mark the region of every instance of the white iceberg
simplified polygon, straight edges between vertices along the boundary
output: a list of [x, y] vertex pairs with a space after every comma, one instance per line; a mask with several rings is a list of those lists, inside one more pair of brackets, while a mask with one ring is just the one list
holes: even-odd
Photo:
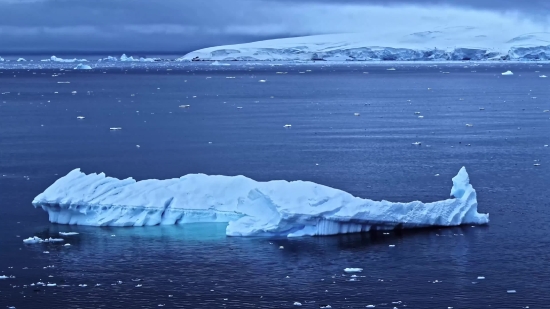
[[98, 60], [98, 62], [103, 62], [101, 61], [110, 62], [117, 62], [118, 60], [117, 58], [112, 56], [108, 56], [107, 58], [103, 58]]
[[141, 57], [138, 59], [136, 59], [131, 56], [128, 57], [126, 54], [124, 54], [120, 57], [120, 61], [125, 62], [153, 62], [160, 61], [160, 59], [158, 58], [145, 58]]
[[88, 60], [86, 59], [75, 59], [77, 58], [71, 59], [67, 59], [59, 58], [55, 56], [51, 56], [51, 58], [49, 59], [43, 59], [40, 61], [45, 62], [60, 62], [65, 63], [84, 62], [88, 62]]
[[40, 243], [44, 242], [44, 240], [36, 236], [34, 236], [23, 240], [24, 243], [29, 244], [33, 244]]
[[464, 26], [465, 27], [449, 27], [436, 30], [411, 33], [401, 32], [391, 32], [383, 29], [366, 33], [347, 33], [309, 36], [267, 40], [249, 43], [204, 48], [187, 54], [176, 61], [257, 61], [261, 60], [274, 61], [368, 61], [372, 60], [377, 61], [391, 60], [408, 61], [516, 60], [550, 60], [550, 32], [545, 32], [525, 34], [517, 33], [504, 33], [485, 28]]
[[513, 72], [508, 70], [508, 71], [502, 73], [503, 76], [511, 76], [515, 74]]
[[47, 210], [51, 223], [102, 226], [136, 226], [169, 225], [193, 222], [227, 222], [226, 236], [280, 236], [329, 235], [391, 229], [436, 226], [456, 226], [464, 224], [488, 224], [490, 215], [477, 213], [476, 193], [470, 184], [466, 169], [462, 168], [453, 179], [452, 199], [430, 203], [416, 201], [408, 203], [394, 203], [386, 201], [374, 201], [353, 196], [347, 192], [310, 182], [302, 181], [280, 181], [258, 182], [243, 176], [212, 176], [201, 174], [190, 174], [179, 178], [163, 180], [150, 179], [137, 182], [131, 178], [121, 180], [100, 174], [84, 174], [77, 168], [59, 179], [33, 200], [33, 206]]
[[0, 62], [4, 62], [6, 60], [0, 56]]
[[79, 64], [73, 69], [78, 70], [91, 70], [92, 68], [91, 66], [80, 63], [81, 64]]
[[26, 62], [27, 60], [23, 58], [19, 58], [18, 57], [17, 62]]

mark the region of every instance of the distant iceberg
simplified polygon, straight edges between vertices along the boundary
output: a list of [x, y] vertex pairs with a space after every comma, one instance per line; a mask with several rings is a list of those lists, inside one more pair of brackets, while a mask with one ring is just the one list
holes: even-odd
[[256, 61], [260, 60], [271, 61], [452, 61], [472, 60], [476, 61], [491, 60], [550, 60], [550, 32], [514, 35], [502, 33], [487, 35], [493, 30], [486, 30], [474, 27], [449, 27], [441, 30], [412, 33], [384, 33], [383, 30], [366, 33], [350, 33], [308, 36], [268, 40], [249, 43], [205, 48], [187, 54], [175, 61]]
[[26, 62], [27, 60], [23, 58], [19, 58], [18, 57], [17, 62]]
[[91, 66], [80, 63], [81, 64], [79, 64], [73, 69], [78, 70], [89, 70], [93, 68]]
[[101, 61], [108, 62], [115, 62], [119, 60], [117, 58], [112, 56], [107, 56], [109, 57], [103, 58], [98, 60], [98, 62], [103, 62]]
[[136, 226], [169, 225], [193, 222], [228, 222], [226, 236], [283, 236], [287, 237], [344, 234], [380, 230], [436, 226], [456, 226], [464, 224], [488, 224], [490, 215], [477, 213], [476, 193], [470, 184], [466, 169], [462, 168], [452, 181], [451, 199], [430, 203], [416, 201], [408, 203], [396, 203], [358, 198], [340, 190], [306, 181], [279, 181], [258, 182], [243, 176], [212, 176], [201, 174], [190, 174], [177, 179], [136, 181], [131, 178], [121, 180], [100, 174], [84, 174], [78, 168], [59, 179], [33, 200], [33, 206], [47, 210], [51, 223], [102, 226]]
[[0, 56], [0, 62], [4, 62], [6, 60]]
[[40, 61], [45, 62], [58, 62], [65, 63], [84, 62], [88, 62], [88, 60], [86, 59], [75, 59], [77, 58], [71, 59], [67, 59], [59, 58], [55, 56], [53, 56], [49, 59], [43, 59]]
[[120, 57], [120, 61], [125, 62], [153, 62], [160, 61], [160, 59], [156, 58], [145, 58], [141, 57], [138, 59], [136, 59], [131, 56], [128, 57], [126, 54], [124, 54]]

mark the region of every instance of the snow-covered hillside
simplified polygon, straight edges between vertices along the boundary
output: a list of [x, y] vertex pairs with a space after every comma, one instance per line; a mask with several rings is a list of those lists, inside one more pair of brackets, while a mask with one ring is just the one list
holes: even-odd
[[466, 169], [462, 168], [454, 179], [450, 199], [429, 203], [417, 201], [406, 203], [394, 203], [387, 201], [376, 201], [360, 198], [343, 191], [306, 181], [280, 181], [258, 182], [243, 176], [210, 176], [202, 174], [190, 174], [177, 179], [136, 181], [131, 178], [121, 180], [100, 174], [84, 174], [77, 168], [58, 180], [34, 199], [33, 205], [48, 211], [50, 221], [54, 223], [100, 226], [136, 226], [167, 225], [196, 222], [228, 222], [226, 234], [230, 236], [283, 236], [292, 237], [310, 235], [329, 235], [380, 230], [434, 226], [457, 226], [463, 224], [486, 224], [489, 220], [488, 214], [478, 214], [476, 192], [470, 184]]
[[244, 61], [271, 60], [269, 61], [320, 60], [353, 61], [384, 60], [413, 61], [506, 60], [550, 60], [550, 32], [544, 32], [525, 34], [514, 34], [498, 32], [493, 29], [489, 31], [474, 27], [450, 27], [439, 30], [411, 33], [382, 33], [375, 31], [368, 33], [356, 33], [321, 35], [269, 40], [250, 43], [213, 47], [203, 49], [192, 52], [178, 59], [178, 61], [204, 60], [233, 61], [237, 60]]

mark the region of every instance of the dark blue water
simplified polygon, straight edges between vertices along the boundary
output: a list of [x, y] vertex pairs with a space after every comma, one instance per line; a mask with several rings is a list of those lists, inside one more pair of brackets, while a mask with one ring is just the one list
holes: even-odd
[[[550, 112], [550, 80], [538, 76], [550, 73], [549, 64], [462, 65], [393, 65], [397, 71], [387, 71], [388, 65], [236, 65], [216, 67], [205, 64], [180, 64], [169, 71], [163, 66], [124, 67], [87, 71], [0, 68], [0, 274], [16, 278], [0, 279], [0, 305], [21, 308], [151, 308], [163, 303], [165, 308], [291, 308], [297, 300], [307, 309], [331, 304], [332, 308], [363, 308], [372, 304], [379, 308], [545, 308], [550, 301], [549, 232], [550, 147]], [[478, 195], [479, 211], [491, 213], [490, 226], [434, 229], [384, 234], [366, 234], [294, 239], [226, 238], [224, 224], [193, 224], [170, 227], [124, 228], [98, 228], [49, 224], [46, 213], [31, 206], [32, 199], [58, 178], [77, 166], [85, 172], [104, 172], [109, 176], [141, 179], [178, 177], [188, 173], [243, 175], [259, 180], [310, 180], [371, 199], [436, 201], [449, 197], [452, 177], [465, 165]], [[23, 245], [22, 238], [58, 236], [58, 231], [77, 231], [80, 235], [64, 237], [71, 247], [54, 244]], [[348, 266], [365, 269], [353, 279], [342, 270]], [[28, 286], [39, 281], [57, 283], [57, 287]], [[499, 75], [510, 68], [515, 76]], [[109, 127], [123, 127], [119, 132], [109, 131]]]

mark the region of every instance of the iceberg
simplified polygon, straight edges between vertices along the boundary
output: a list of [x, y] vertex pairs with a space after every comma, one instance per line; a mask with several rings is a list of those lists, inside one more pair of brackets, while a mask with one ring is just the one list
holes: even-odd
[[6, 60], [0, 56], [0, 62], [4, 62]]
[[79, 64], [73, 69], [78, 70], [89, 70], [93, 68], [91, 66], [80, 63], [81, 64]]
[[101, 61], [108, 62], [115, 62], [119, 60], [117, 58], [112, 56], [107, 56], [109, 57], [103, 58], [98, 60], [98, 62], [103, 62]]
[[366, 33], [350, 33], [318, 35], [267, 40], [248, 43], [205, 48], [191, 52], [175, 61], [333, 61], [457, 61], [472, 60], [476, 61], [491, 60], [550, 60], [550, 32], [546, 32], [523, 34], [498, 33], [491, 29], [486, 29], [464, 26], [466, 27], [449, 27], [434, 31], [429, 31], [410, 33], [387, 33], [383, 30]]
[[59, 58], [55, 56], [53, 56], [49, 59], [43, 59], [40, 61], [45, 62], [58, 62], [65, 63], [84, 62], [88, 62], [88, 60], [86, 59], [75, 59], [77, 58], [71, 59], [67, 59]]
[[452, 180], [451, 199], [429, 203], [417, 201], [406, 203], [396, 203], [359, 198], [343, 191], [311, 182], [278, 180], [266, 182], [258, 182], [244, 176], [226, 176], [198, 174], [190, 174], [179, 178], [163, 180], [155, 179], [136, 181], [132, 178], [122, 179], [107, 177], [103, 174], [86, 174], [77, 169], [60, 178], [32, 201], [33, 205], [48, 212], [50, 223], [101, 226], [143, 226], [180, 224], [194, 222], [227, 222], [226, 236], [283, 236], [288, 237], [330, 235], [394, 229], [439, 226], [458, 226], [464, 224], [488, 224], [490, 215], [478, 213], [476, 192], [470, 184], [468, 174], [464, 166]]
[[125, 62], [153, 62], [160, 61], [160, 59], [158, 58], [145, 58], [141, 57], [138, 59], [136, 59], [131, 56], [128, 57], [126, 54], [124, 54], [120, 57], [120, 61]]
[[18, 57], [17, 62], [26, 62], [27, 60], [23, 58], [19, 58]]

